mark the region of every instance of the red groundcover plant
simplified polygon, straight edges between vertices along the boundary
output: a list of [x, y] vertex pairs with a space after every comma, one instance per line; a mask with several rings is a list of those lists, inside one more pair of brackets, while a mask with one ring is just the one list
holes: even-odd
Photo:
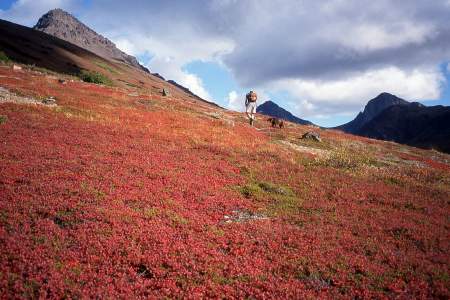
[[[12, 91], [37, 98], [52, 95], [57, 99], [58, 107], [0, 102], [0, 114], [8, 117], [0, 126], [0, 294], [5, 298], [340, 298], [449, 298], [449, 223], [450, 175], [448, 163], [430, 157], [429, 152], [410, 148], [405, 154], [400, 146], [324, 131], [326, 157], [296, 151], [283, 145], [280, 140], [294, 141], [305, 129], [300, 125], [277, 131], [256, 130], [247, 126], [236, 114], [220, 112], [234, 118], [234, 126], [210, 115], [208, 110], [184, 99], [162, 98], [142, 91], [139, 98], [128, 96], [129, 91], [76, 82], [62, 86], [54, 79], [25, 73], [11, 75], [8, 69], [1, 69], [1, 85]], [[362, 147], [358, 155], [345, 156], [352, 147]], [[394, 157], [389, 162], [386, 153]]]

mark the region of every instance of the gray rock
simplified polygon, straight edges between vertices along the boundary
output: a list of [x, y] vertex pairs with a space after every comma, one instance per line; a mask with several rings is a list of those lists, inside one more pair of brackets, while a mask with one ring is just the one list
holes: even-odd
[[313, 141], [320, 142], [322, 141], [320, 137], [319, 133], [313, 132], [306, 132], [306, 133], [302, 135], [301, 139], [311, 140]]
[[162, 95], [166, 97], [166, 96], [170, 96], [170, 92], [169, 89], [165, 88], [163, 88]]
[[231, 223], [236, 222], [236, 223], [252, 221], [261, 220], [265, 220], [269, 219], [266, 215], [257, 213], [255, 213], [245, 210], [241, 210], [237, 209], [237, 210], [232, 211], [231, 215], [225, 215], [224, 218], [224, 223]]
[[55, 97], [51, 96], [47, 98], [43, 100], [42, 99], [42, 103], [48, 105], [56, 105], [56, 101]]

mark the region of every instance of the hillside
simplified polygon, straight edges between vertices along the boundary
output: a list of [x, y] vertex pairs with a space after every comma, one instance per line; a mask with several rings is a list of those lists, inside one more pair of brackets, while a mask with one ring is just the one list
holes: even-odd
[[[123, 62], [109, 60], [61, 39], [33, 29], [6, 21], [0, 19], [0, 51], [4, 52], [8, 57], [15, 61], [29, 65], [34, 70], [46, 73], [56, 72], [79, 77], [83, 76], [83, 72], [96, 72], [106, 78], [116, 87], [131, 87], [150, 92], [160, 95], [163, 88], [170, 90], [173, 97], [179, 97], [185, 94], [184, 88], [177, 87], [172, 84], [167, 82], [158, 74], [150, 74], [146, 71]], [[199, 103], [199, 105], [218, 106], [191, 94], [188, 100]]]
[[[448, 299], [450, 295], [448, 279], [450, 245], [448, 219], [450, 192], [450, 156], [439, 152], [421, 149], [288, 122], [286, 129], [274, 128], [259, 115], [255, 127], [249, 126], [244, 114], [225, 110], [200, 99], [158, 77], [123, 63], [106, 59], [62, 40], [32, 29], [0, 21], [0, 75], [0, 296], [5, 299], [66, 298], [98, 298], [102, 299], [157, 298], [337, 299], [424, 298]], [[82, 82], [78, 77], [83, 70], [100, 72], [110, 79], [110, 86]], [[313, 129], [321, 135], [322, 143], [304, 140], [300, 136]], [[170, 96], [162, 96], [163, 87], [171, 90]]]
[[291, 113], [283, 108], [279, 106], [275, 103], [271, 101], [267, 101], [257, 107], [257, 112], [263, 114], [274, 117], [286, 120], [297, 124], [306, 125], [314, 125], [309, 121], [307, 121], [302, 119], [295, 116]]
[[[447, 298], [449, 294], [447, 277], [449, 254], [448, 200], [450, 195], [450, 157], [443, 154], [344, 134], [333, 130], [318, 130], [325, 142], [318, 144], [298, 139], [309, 127], [292, 124], [286, 129], [272, 129], [265, 122], [257, 122], [257, 129], [249, 127], [241, 114], [215, 109], [190, 101], [188, 95], [177, 98], [166, 98], [133, 87], [113, 88], [75, 81], [62, 85], [58, 78], [30, 70], [13, 71], [9, 64], [0, 67], [0, 86], [17, 96], [0, 96], [0, 192], [2, 196], [0, 203], [0, 293], [6, 297], [51, 298], [189, 297], [284, 298], [382, 298]], [[49, 95], [56, 97], [56, 106], [38, 105]], [[16, 101], [25, 96], [28, 102]]]

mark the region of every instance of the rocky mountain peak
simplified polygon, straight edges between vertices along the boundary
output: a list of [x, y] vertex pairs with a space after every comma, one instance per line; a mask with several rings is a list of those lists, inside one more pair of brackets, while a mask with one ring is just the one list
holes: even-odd
[[363, 113], [368, 121], [375, 117], [377, 115], [382, 111], [387, 108], [394, 105], [402, 105], [409, 104], [409, 102], [389, 93], [384, 92], [368, 102], [365, 108]]
[[388, 108], [392, 106], [399, 105], [407, 105], [411, 103], [409, 102], [389, 93], [384, 92], [372, 99], [367, 103], [363, 111], [359, 113], [355, 119], [347, 123], [337, 127], [335, 127], [349, 133], [355, 133], [359, 131], [363, 126], [369, 122], [383, 111]]
[[129, 55], [119, 50], [113, 42], [99, 34], [81, 22], [71, 14], [63, 10], [58, 8], [49, 11], [41, 17], [33, 28], [69, 42], [94, 53], [104, 58], [120, 61], [138, 68], [145, 70], [145, 68], [140, 65], [135, 57]]

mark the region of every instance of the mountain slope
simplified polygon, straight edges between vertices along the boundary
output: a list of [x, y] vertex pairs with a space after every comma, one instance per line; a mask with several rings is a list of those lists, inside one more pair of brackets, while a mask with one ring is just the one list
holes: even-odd
[[[119, 50], [113, 42], [99, 34], [84, 24], [67, 12], [61, 9], [53, 9], [41, 17], [33, 28], [34, 29], [66, 41], [89, 51], [117, 65], [116, 62], [120, 65], [127, 65], [150, 74], [154, 77], [166, 81], [159, 73], [152, 73], [145, 67], [139, 64], [136, 58]], [[216, 104], [203, 99], [192, 92], [188, 89], [181, 85], [177, 84], [172, 81], [168, 81], [169, 84], [165, 84], [166, 88], [175, 87], [177, 92], [184, 92], [190, 94], [193, 98], [211, 105], [217, 106]], [[131, 82], [125, 77], [117, 80], [130, 86], [135, 86], [142, 87], [142, 79], [137, 82]], [[111, 71], [111, 68], [106, 67], [106, 71]]]
[[448, 218], [450, 191], [450, 155], [344, 134], [338, 131], [317, 129], [324, 142], [319, 144], [299, 139], [308, 127], [295, 124], [282, 130], [267, 130], [267, 122], [256, 122], [257, 129], [248, 125], [242, 114], [223, 110], [192, 101], [188, 94], [182, 93], [179, 98], [162, 98], [146, 89], [138, 90], [138, 98], [130, 93], [130, 87], [108, 87], [77, 81], [61, 85], [56, 78], [28, 70], [16, 71], [0, 62], [0, 86], [37, 102], [50, 94], [56, 98], [56, 106], [17, 103], [0, 91], [0, 294], [5, 298], [191, 298], [239, 298], [320, 299], [359, 298], [450, 298], [446, 275], [449, 267]]
[[142, 69], [148, 71], [138, 63], [136, 58], [125, 53], [118, 49], [115, 44], [108, 39], [98, 34], [67, 12], [61, 9], [54, 9], [45, 14], [41, 17], [33, 28], [71, 43], [96, 54], [101, 57], [120, 61]]
[[408, 102], [391, 94], [387, 93], [382, 93], [375, 98], [369, 101], [365, 107], [363, 112], [360, 112], [355, 119], [345, 124], [341, 125], [335, 128], [348, 133], [358, 134], [358, 131], [367, 123], [375, 117], [381, 112], [385, 109], [391, 106], [396, 105], [408, 104]]
[[[179, 88], [167, 82], [159, 75], [150, 74], [146, 71], [120, 61], [106, 59], [78, 46], [53, 36], [40, 31], [6, 21], [0, 19], [0, 51], [2, 51], [10, 58], [14, 61], [29, 65], [47, 69], [55, 72], [78, 76], [84, 71], [91, 71], [99, 73], [110, 79], [115, 87], [124, 87], [134, 90], [152, 90], [156, 95], [160, 95], [163, 88], [170, 89], [172, 97], [177, 98], [183, 97], [186, 93], [185, 88]], [[217, 105], [190, 93], [189, 99], [196, 102], [199, 102], [216, 107]]]
[[258, 106], [257, 107], [257, 112], [263, 114], [274, 117], [283, 119], [297, 124], [306, 125], [314, 125], [310, 121], [304, 120], [293, 115], [293, 114], [279, 106], [275, 103], [271, 101], [267, 101], [262, 104]]
[[408, 105], [395, 105], [387, 108], [366, 124], [357, 131], [358, 135], [379, 139], [393, 141], [414, 146], [426, 148], [433, 148], [445, 152], [450, 153], [450, 107], [438, 106], [426, 107], [418, 103], [412, 103]]
[[[317, 128], [323, 142], [317, 143], [298, 138], [310, 127], [296, 124], [275, 131], [264, 121], [250, 127], [242, 113], [227, 111], [201, 101], [169, 83], [122, 62], [108, 60], [47, 34], [6, 22], [0, 22], [0, 49], [11, 58], [69, 72], [93, 68], [111, 77], [115, 86], [105, 86], [74, 80], [58, 81], [67, 74], [46, 72], [24, 64], [21, 71], [13, 68], [13, 63], [0, 63], [0, 296], [6, 299], [125, 299], [220, 298], [243, 299], [450, 299], [448, 276], [450, 256], [448, 213], [450, 206], [450, 155]], [[161, 87], [170, 87], [174, 96], [162, 97]], [[52, 95], [57, 104], [48, 105], [43, 100]]]

